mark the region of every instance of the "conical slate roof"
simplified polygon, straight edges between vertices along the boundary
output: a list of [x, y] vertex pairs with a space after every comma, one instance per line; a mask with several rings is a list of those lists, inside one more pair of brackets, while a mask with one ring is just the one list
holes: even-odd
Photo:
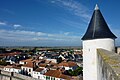
[[95, 39], [106, 38], [110, 38], [114, 39], [117, 38], [110, 30], [102, 15], [97, 5], [96, 5], [95, 9], [93, 13], [92, 17], [87, 30], [85, 34], [82, 38], [82, 40], [88, 40]]

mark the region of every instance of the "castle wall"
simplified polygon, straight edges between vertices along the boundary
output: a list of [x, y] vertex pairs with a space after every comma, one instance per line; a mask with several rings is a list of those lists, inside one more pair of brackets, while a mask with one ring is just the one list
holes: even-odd
[[97, 66], [98, 63], [97, 62], [97, 48], [101, 48], [106, 50], [114, 52], [115, 51], [114, 47], [115, 49], [114, 39], [108, 38], [104, 38], [106, 39], [100, 39], [86, 40], [83, 41], [83, 79], [86, 80], [100, 80], [98, 79], [99, 75], [98, 77]]
[[39, 80], [28, 76], [26, 76], [21, 74], [10, 72], [5, 71], [1, 70], [0, 71], [0, 80], [27, 80], [25, 79], [32, 80]]

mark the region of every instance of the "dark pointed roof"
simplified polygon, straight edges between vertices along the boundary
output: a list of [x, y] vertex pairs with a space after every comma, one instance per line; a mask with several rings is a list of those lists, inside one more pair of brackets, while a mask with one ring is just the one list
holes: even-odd
[[110, 30], [102, 15], [97, 5], [96, 5], [95, 9], [93, 13], [92, 17], [87, 30], [85, 34], [82, 38], [82, 40], [98, 39], [103, 38], [110, 38], [114, 39], [117, 38]]

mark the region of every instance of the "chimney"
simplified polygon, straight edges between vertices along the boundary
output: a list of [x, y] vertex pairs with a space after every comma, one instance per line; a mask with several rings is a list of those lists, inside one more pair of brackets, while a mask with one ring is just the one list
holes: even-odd
[[33, 72], [37, 67], [36, 62], [35, 61], [31, 62], [33, 63]]

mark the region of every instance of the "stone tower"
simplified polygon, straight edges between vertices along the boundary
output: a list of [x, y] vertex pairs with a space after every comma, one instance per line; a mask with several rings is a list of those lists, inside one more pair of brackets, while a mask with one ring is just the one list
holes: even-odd
[[83, 80], [99, 80], [99, 74], [97, 72], [97, 48], [100, 48], [105, 49], [109, 51], [113, 51], [114, 53], [115, 49], [115, 39], [117, 38], [110, 30], [100, 11], [97, 5], [96, 5], [91, 19], [87, 30], [85, 34], [82, 38], [83, 42]]

